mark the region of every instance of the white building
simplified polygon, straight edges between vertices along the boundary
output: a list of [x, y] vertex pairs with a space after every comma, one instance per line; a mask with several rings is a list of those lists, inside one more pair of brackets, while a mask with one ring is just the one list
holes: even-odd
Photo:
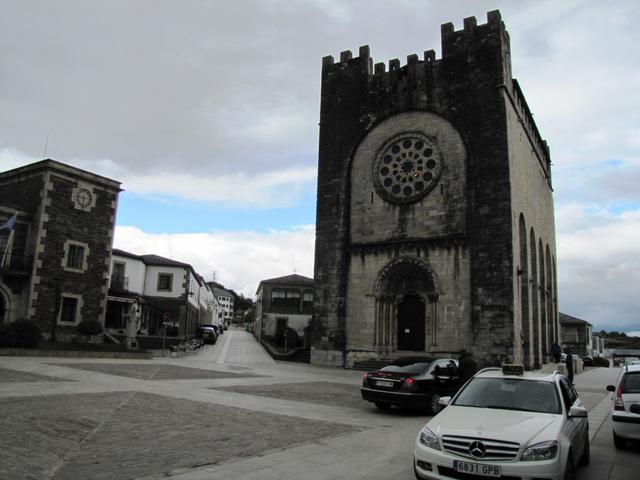
[[223, 323], [228, 325], [233, 321], [234, 307], [234, 297], [233, 293], [214, 284], [209, 284], [218, 303], [218, 308], [216, 322]]
[[111, 262], [110, 281], [105, 328], [110, 333], [125, 333], [128, 318], [133, 314], [136, 318], [138, 334], [149, 335], [163, 335], [165, 326], [169, 335], [179, 336], [189, 338], [194, 335], [198, 325], [212, 321], [213, 294], [206, 282], [195, 271], [191, 265], [156, 255], [137, 255], [114, 248]]

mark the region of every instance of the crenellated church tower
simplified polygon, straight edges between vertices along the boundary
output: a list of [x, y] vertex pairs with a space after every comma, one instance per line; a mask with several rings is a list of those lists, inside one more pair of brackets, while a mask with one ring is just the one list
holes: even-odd
[[312, 324], [312, 363], [350, 366], [361, 360], [421, 354], [455, 354], [464, 348], [489, 365], [513, 360], [535, 369], [545, 362], [551, 345], [559, 336], [554, 215], [549, 149], [539, 133], [517, 81], [512, 78], [509, 37], [498, 11], [487, 13], [487, 23], [479, 26], [473, 17], [464, 20], [464, 28], [456, 32], [451, 22], [441, 26], [442, 58], [436, 59], [433, 49], [425, 52], [423, 58], [411, 54], [403, 67], [397, 59], [374, 65], [367, 46], [360, 47], [358, 57], [345, 50], [337, 63], [330, 55], [322, 60], [322, 77], [315, 259], [315, 300]]

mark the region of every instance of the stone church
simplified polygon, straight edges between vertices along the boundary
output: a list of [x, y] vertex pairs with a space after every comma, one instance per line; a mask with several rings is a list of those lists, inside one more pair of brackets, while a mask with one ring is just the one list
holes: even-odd
[[366, 45], [355, 58], [350, 50], [341, 53], [339, 62], [330, 56], [323, 58], [321, 102], [315, 262], [315, 284], [311, 363], [351, 367], [358, 360], [387, 359], [410, 355], [456, 355], [465, 348], [483, 363], [522, 362], [528, 368], [537, 368], [547, 361], [550, 346], [559, 336], [554, 214], [550, 151], [539, 132], [518, 82], [512, 78], [509, 35], [498, 11], [488, 12], [486, 24], [478, 25], [474, 17], [464, 19], [464, 28], [456, 31], [450, 22], [441, 26], [442, 55], [437, 60], [433, 50], [408, 56], [405, 66], [397, 60], [374, 64]]

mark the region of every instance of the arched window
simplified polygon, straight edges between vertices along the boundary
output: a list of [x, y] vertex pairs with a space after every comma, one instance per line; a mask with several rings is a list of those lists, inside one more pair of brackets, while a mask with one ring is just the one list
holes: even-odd
[[519, 277], [520, 285], [520, 302], [521, 324], [521, 337], [523, 353], [523, 362], [526, 368], [531, 368], [531, 324], [529, 304], [529, 293], [530, 289], [529, 280], [529, 267], [526, 224], [523, 214], [520, 214], [519, 225], [520, 257]]
[[533, 368], [537, 369], [541, 367], [540, 358], [541, 354], [540, 349], [540, 327], [539, 304], [539, 295], [537, 251], [535, 233], [533, 228], [530, 229], [530, 253], [531, 275], [531, 293], [532, 315], [531, 314], [533, 339], [532, 343], [533, 351]]

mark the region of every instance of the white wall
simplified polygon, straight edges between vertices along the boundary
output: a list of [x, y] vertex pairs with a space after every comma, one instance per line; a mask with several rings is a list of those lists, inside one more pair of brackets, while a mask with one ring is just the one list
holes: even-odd
[[125, 265], [124, 277], [128, 279], [128, 290], [142, 295], [144, 291], [145, 273], [145, 265], [142, 261], [126, 257], [119, 256], [114, 254], [112, 257], [110, 271], [110, 275], [113, 275], [113, 263], [124, 263]]
[[[159, 296], [171, 298], [177, 298], [185, 293], [183, 285], [185, 277], [185, 269], [180, 267], [158, 266], [149, 265], [151, 266], [147, 266], [145, 277], [145, 289], [144, 294], [151, 296]], [[171, 291], [157, 291], [159, 273], [173, 274]]]

